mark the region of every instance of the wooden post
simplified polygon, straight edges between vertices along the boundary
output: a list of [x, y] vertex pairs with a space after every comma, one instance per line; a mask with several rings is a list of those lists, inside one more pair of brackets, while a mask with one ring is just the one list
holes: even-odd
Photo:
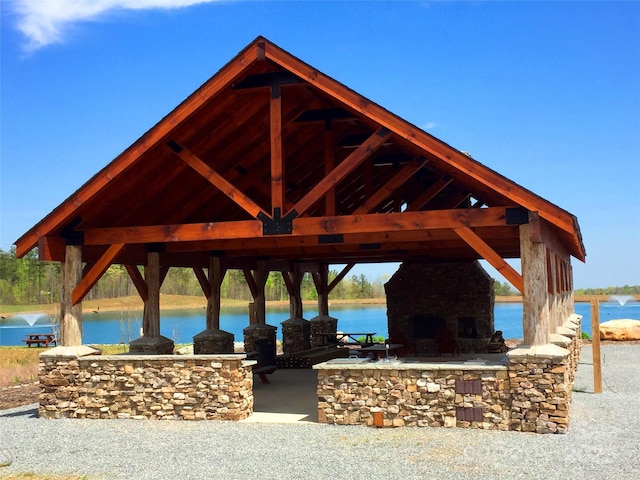
[[523, 287], [523, 343], [527, 345], [541, 345], [549, 343], [550, 339], [549, 299], [546, 266], [546, 245], [541, 242], [533, 242], [531, 232], [531, 223], [520, 225], [520, 241]]
[[294, 266], [294, 272], [282, 272], [283, 277], [288, 290], [290, 302], [290, 318], [302, 318], [303, 314], [303, 305], [301, 295], [301, 284], [304, 273], [300, 271], [299, 266]]
[[250, 320], [249, 325], [256, 325], [255, 306], [256, 305], [252, 302], [248, 303], [249, 317]]
[[218, 331], [220, 328], [221, 292], [221, 285], [226, 271], [221, 266], [220, 258], [215, 256], [211, 256], [209, 261], [208, 280], [210, 287], [210, 294], [207, 299], [206, 320], [206, 326], [207, 330], [213, 329]]
[[256, 295], [254, 299], [254, 308], [256, 325], [266, 325], [266, 309], [265, 286], [269, 272], [267, 270], [263, 261], [258, 261], [257, 269], [254, 273], [254, 277], [257, 289]]
[[602, 377], [601, 366], [600, 343], [599, 316], [599, 300], [596, 298], [592, 298], [590, 303], [591, 305], [592, 340], [592, 354], [594, 378], [594, 393], [602, 393]]
[[318, 274], [314, 276], [315, 283], [318, 296], [318, 312], [319, 316], [329, 316], [329, 303], [328, 268], [328, 264], [321, 264]]
[[77, 346], [82, 345], [82, 302], [78, 302], [74, 307], [72, 300], [73, 291], [80, 281], [82, 277], [82, 247], [79, 245], [66, 245], [65, 252], [65, 260], [62, 266], [61, 272], [62, 276], [62, 290], [60, 312], [60, 317], [61, 323], [60, 327], [61, 345], [66, 346]]
[[147, 255], [147, 264], [144, 270], [145, 276], [145, 280], [148, 290], [148, 299], [144, 302], [143, 319], [143, 336], [148, 337], [160, 337], [160, 272], [159, 253], [151, 251]]

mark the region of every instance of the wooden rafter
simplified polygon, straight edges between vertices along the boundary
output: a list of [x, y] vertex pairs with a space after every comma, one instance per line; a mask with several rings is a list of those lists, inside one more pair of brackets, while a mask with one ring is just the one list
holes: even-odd
[[86, 295], [109, 267], [118, 254], [122, 251], [125, 246], [125, 243], [121, 243], [111, 245], [96, 263], [84, 274], [82, 279], [73, 290], [72, 299], [72, 305], [78, 304]]
[[358, 209], [353, 212], [354, 215], [369, 213], [379, 204], [390, 196], [427, 163], [427, 159], [421, 156], [406, 165], [390, 179], [389, 179], [385, 185], [370, 196], [367, 199]]
[[386, 128], [381, 128], [373, 134], [362, 144], [357, 148], [341, 163], [328, 174], [309, 192], [299, 201], [296, 204], [293, 209], [300, 215], [305, 212], [332, 188], [336, 186], [343, 178], [351, 172], [375, 151], [381, 145], [389, 138], [390, 133]]
[[418, 197], [412, 201], [407, 207], [406, 211], [416, 211], [420, 210], [451, 183], [452, 183], [453, 179], [449, 177], [443, 177], [438, 180], [426, 190]]
[[228, 181], [221, 175], [195, 155], [188, 150], [172, 141], [168, 144], [180, 159], [196, 171], [210, 183], [217, 188], [239, 206], [249, 213], [251, 216], [256, 217], [261, 213], [270, 217], [266, 212], [244, 193]]
[[[334, 145], [335, 141], [333, 128], [331, 120], [327, 120], [324, 132], [323, 141], [324, 149], [323, 147], [325, 168], [325, 175], [329, 174], [334, 169], [335, 161], [335, 156]], [[325, 215], [331, 216], [336, 215], [336, 206], [335, 187], [330, 187], [325, 196]]]
[[474, 232], [469, 227], [461, 227], [454, 229], [455, 233], [495, 268], [520, 292], [524, 292], [524, 286], [523, 277]]

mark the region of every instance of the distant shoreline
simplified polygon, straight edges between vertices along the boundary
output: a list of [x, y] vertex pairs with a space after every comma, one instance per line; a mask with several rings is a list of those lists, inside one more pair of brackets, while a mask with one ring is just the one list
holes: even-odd
[[[88, 314], [97, 312], [120, 311], [142, 311], [143, 303], [139, 296], [130, 296], [111, 299], [90, 300], [83, 302], [83, 313]], [[161, 295], [160, 300], [160, 310], [179, 309], [197, 309], [206, 307], [206, 298], [197, 296]], [[50, 304], [11, 306], [6, 305], [0, 306], [0, 316], [8, 316], [21, 313], [44, 312], [48, 314], [56, 314], [59, 310], [59, 304]], [[330, 305], [386, 305], [386, 298], [373, 298], [369, 299], [335, 299], [329, 301]], [[601, 302], [609, 301], [611, 295], [574, 295], [574, 302], [589, 303], [594, 297]], [[222, 307], [248, 307], [249, 301], [223, 299], [221, 303]], [[522, 296], [496, 296], [495, 303], [522, 303]], [[266, 302], [267, 306], [285, 306], [289, 304], [288, 300]], [[318, 305], [315, 300], [303, 301], [303, 305]], [[640, 301], [640, 295], [631, 295], [636, 301]]]

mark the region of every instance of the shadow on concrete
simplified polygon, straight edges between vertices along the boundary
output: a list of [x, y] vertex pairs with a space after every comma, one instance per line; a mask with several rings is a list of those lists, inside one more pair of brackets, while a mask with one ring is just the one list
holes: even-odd
[[244, 422], [265, 423], [276, 423], [317, 422], [317, 371], [309, 369], [279, 369], [269, 376], [270, 384], [262, 384], [258, 376], [254, 376], [254, 413]]

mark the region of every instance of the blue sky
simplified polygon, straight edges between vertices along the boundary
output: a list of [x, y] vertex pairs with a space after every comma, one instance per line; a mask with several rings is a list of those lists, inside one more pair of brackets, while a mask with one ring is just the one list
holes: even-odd
[[[575, 288], [640, 284], [640, 2], [270, 2], [174, 0], [57, 0], [8, 0], [1, 3], [1, 103], [0, 248], [8, 251], [14, 241], [158, 121], [260, 34], [332, 77], [460, 150], [471, 152], [475, 159], [578, 216], [587, 252], [587, 263], [573, 260]], [[395, 266], [367, 266], [355, 271], [372, 277], [393, 273]]]

